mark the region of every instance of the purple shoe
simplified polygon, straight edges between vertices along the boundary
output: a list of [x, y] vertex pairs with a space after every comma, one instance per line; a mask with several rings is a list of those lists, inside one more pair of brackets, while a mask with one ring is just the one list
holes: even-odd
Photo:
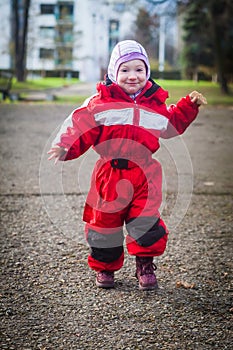
[[114, 272], [108, 271], [101, 271], [96, 273], [96, 286], [102, 288], [114, 288]]
[[148, 290], [157, 289], [158, 285], [156, 277], [154, 272], [156, 268], [155, 264], [153, 264], [153, 257], [140, 257], [136, 256], [136, 276], [139, 282], [139, 289], [142, 290]]

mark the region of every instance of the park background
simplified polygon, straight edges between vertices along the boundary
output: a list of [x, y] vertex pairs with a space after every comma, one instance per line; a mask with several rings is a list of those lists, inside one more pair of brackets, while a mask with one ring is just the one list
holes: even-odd
[[[6, 19], [13, 18], [13, 9], [19, 8], [21, 17], [24, 6], [37, 3], [37, 10], [50, 11], [56, 9], [81, 7], [94, 11], [94, 5], [100, 9], [102, 5], [108, 10], [103, 18], [127, 22], [121, 11], [126, 6], [130, 13], [137, 10], [136, 4], [140, 4], [140, 16], [133, 18], [142, 20], [143, 11], [147, 18], [154, 17], [158, 8], [172, 10], [174, 5], [183, 11], [183, 18], [188, 17], [187, 41], [183, 45], [192, 56], [186, 56], [186, 62], [178, 59], [173, 62], [181, 67], [179, 79], [165, 79], [174, 69], [166, 58], [169, 50], [165, 50], [164, 70], [159, 69], [159, 54], [154, 48], [159, 46], [160, 27], [152, 26], [152, 34], [157, 33], [158, 37], [148, 41], [156, 55], [153, 62], [155, 69], [154, 77], [164, 88], [169, 90], [170, 104], [194, 89], [200, 90], [207, 97], [208, 105], [200, 108], [199, 116], [180, 139], [163, 142], [157, 155], [163, 166], [165, 182], [162, 216], [168, 224], [172, 218], [177, 222], [171, 230], [167, 249], [164, 255], [156, 259], [159, 292], [140, 292], [134, 275], [136, 266], [133, 257], [126, 256], [124, 267], [116, 275], [116, 288], [108, 291], [96, 289], [94, 273], [89, 270], [86, 262], [88, 251], [83, 234], [82, 212], [92, 167], [96, 158], [94, 152], [75, 161], [55, 166], [47, 161], [47, 153], [52, 139], [65, 117], [87, 97], [95, 91], [95, 79], [85, 81], [71, 74], [73, 70], [57, 69], [57, 77], [49, 77], [48, 71], [38, 67], [38, 72], [26, 70], [25, 61], [21, 61], [19, 75], [15, 65], [17, 54], [13, 43], [7, 49], [1, 45], [1, 65], [6, 52], [12, 65], [1, 69], [1, 73], [9, 74], [1, 82], [6, 83], [8, 78], [12, 79], [6, 98], [0, 101], [0, 169], [1, 173], [0, 194], [1, 201], [0, 252], [1, 275], [0, 280], [1, 349], [26, 350], [67, 350], [118, 349], [197, 350], [230, 349], [232, 345], [232, 210], [233, 198], [232, 173], [233, 169], [232, 154], [233, 111], [232, 90], [232, 23], [232, 6], [231, 1], [111, 1], [23, 1], [1, 1], [1, 24], [7, 35]], [[102, 12], [87, 12], [86, 27], [92, 28], [88, 21], [97, 20]], [[220, 47], [222, 67], [221, 71], [215, 49], [216, 43]], [[83, 48], [91, 46], [94, 40], [84, 40]], [[182, 208], [173, 215], [173, 211], [179, 201]], [[216, 25], [209, 31], [211, 17]], [[208, 59], [204, 60], [203, 49], [207, 49]], [[186, 67], [191, 69], [187, 76], [183, 76]], [[101, 25], [101, 29], [105, 28], [107, 34], [110, 27]], [[17, 52], [26, 53], [26, 47]], [[77, 178], [82, 182], [81, 192]], [[108, 39], [105, 48], [108, 56]], [[214, 43], [215, 33], [219, 39]], [[147, 26], [146, 34], [151, 33]], [[31, 18], [35, 23], [38, 18]]]
[[0, 39], [0, 70], [2, 74], [10, 73], [20, 82], [28, 80], [36, 80], [42, 77], [60, 77], [67, 78], [67, 84], [73, 77], [82, 82], [96, 82], [104, 78], [112, 49], [118, 41], [126, 39], [136, 39], [146, 48], [150, 58], [152, 78], [170, 80], [193, 80], [197, 82], [201, 80], [210, 81], [219, 85], [221, 93], [229, 94], [230, 90], [229, 86], [233, 79], [233, 35], [232, 24], [233, 6], [231, 1], [223, 0], [194, 1], [190, 0], [128, 0], [123, 2], [118, 0], [87, 0], [83, 1], [73, 0], [13, 0], [8, 2], [0, 0], [0, 27], [3, 34]]

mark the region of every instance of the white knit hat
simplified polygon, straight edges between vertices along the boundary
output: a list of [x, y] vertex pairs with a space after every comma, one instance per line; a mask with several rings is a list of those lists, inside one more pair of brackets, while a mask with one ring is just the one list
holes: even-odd
[[143, 60], [146, 66], [147, 70], [147, 79], [149, 79], [150, 75], [150, 65], [148, 57], [146, 52], [142, 45], [137, 42], [133, 40], [125, 40], [120, 42], [114, 47], [114, 48], [111, 55], [109, 64], [108, 69], [108, 75], [109, 79], [113, 82], [117, 82], [117, 75], [119, 67], [121, 64], [127, 62], [131, 60], [137, 60], [135, 59]]

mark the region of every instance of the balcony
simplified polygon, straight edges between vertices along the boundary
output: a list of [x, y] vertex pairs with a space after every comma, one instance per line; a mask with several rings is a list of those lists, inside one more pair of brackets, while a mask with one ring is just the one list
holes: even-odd
[[59, 1], [57, 6], [56, 7], [55, 16], [58, 24], [62, 24], [73, 23], [74, 17], [74, 6], [73, 2], [69, 2]]

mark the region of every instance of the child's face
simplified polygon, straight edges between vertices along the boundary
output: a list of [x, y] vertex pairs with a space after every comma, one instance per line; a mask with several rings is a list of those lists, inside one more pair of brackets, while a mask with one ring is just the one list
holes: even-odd
[[141, 60], [131, 60], [120, 65], [117, 76], [117, 83], [128, 95], [134, 94], [139, 90], [143, 88], [147, 82], [146, 69], [145, 63]]

